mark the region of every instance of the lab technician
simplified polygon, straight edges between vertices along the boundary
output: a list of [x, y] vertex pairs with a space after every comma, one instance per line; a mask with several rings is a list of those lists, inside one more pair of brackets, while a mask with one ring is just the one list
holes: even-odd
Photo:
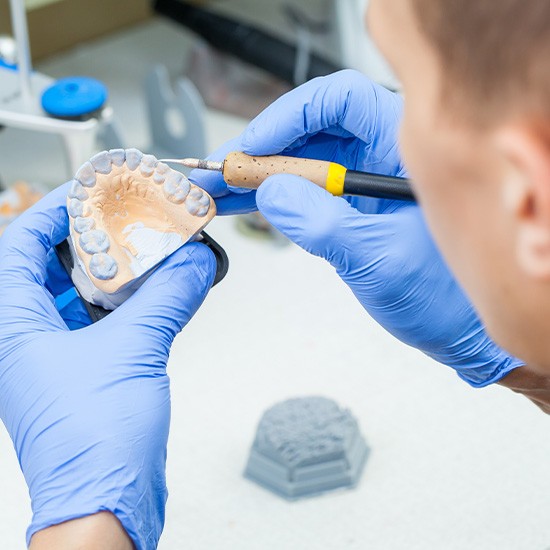
[[[259, 209], [270, 222], [304, 249], [329, 261], [370, 315], [395, 336], [454, 369], [462, 379], [477, 388], [498, 382], [528, 396], [546, 412], [550, 412], [550, 43], [550, 3], [537, 0], [371, 0], [368, 19], [369, 29], [402, 83], [406, 102], [355, 72], [346, 71], [312, 81], [284, 96], [253, 121], [241, 136], [213, 155], [218, 159], [234, 148], [256, 155], [284, 153], [339, 162], [349, 168], [412, 177], [421, 207], [387, 200], [335, 198], [301, 177], [284, 175], [270, 177], [256, 193], [233, 193], [216, 174], [196, 172], [193, 178], [213, 194], [222, 215]], [[71, 285], [51, 249], [69, 234], [63, 185], [9, 226], [0, 243], [0, 414], [12, 438], [30, 493], [34, 515], [27, 536], [32, 549], [83, 547], [104, 549], [155, 548], [162, 530], [166, 498], [165, 465], [170, 406], [166, 363], [172, 340], [196, 312], [212, 283], [216, 265], [212, 253], [202, 244], [188, 244], [167, 259], [134, 296], [104, 320], [92, 325], [77, 301], [58, 312], [52, 299]], [[401, 124], [400, 147], [396, 138]]]

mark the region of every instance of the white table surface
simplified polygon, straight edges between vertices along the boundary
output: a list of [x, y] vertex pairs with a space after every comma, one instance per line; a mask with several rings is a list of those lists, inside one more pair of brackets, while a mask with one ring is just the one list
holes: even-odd
[[[169, 498], [165, 531], [159, 546], [160, 550], [302, 550], [368, 549], [373, 550], [550, 550], [550, 420], [525, 399], [503, 388], [471, 389], [448, 369], [396, 341], [368, 317], [329, 265], [293, 246], [279, 248], [243, 237], [236, 231], [233, 218], [217, 218], [208, 230], [227, 250], [232, 264], [227, 278], [212, 291], [201, 310], [175, 342], [169, 365], [173, 406], [168, 465]], [[324, 395], [349, 408], [357, 418], [372, 451], [358, 489], [290, 503], [241, 478], [257, 423], [264, 410], [277, 401], [300, 395]], [[154, 22], [58, 57], [40, 67], [54, 77], [79, 72], [103, 78], [111, 89], [111, 103], [126, 133], [138, 147], [146, 142], [140, 85], [147, 64], [159, 59], [175, 70], [187, 43], [176, 26]], [[31, 516], [27, 493], [8, 435], [2, 428], [0, 438], [0, 549], [24, 548], [24, 532]], [[213, 148], [244, 128], [244, 121], [211, 111], [207, 123]], [[42, 172], [55, 181], [60, 159], [37, 152]], [[9, 152], [10, 143], [0, 141], [0, 164], [18, 172], [13, 154], [28, 155], [28, 151]], [[201, 352], [206, 341], [210, 352], [206, 360]]]

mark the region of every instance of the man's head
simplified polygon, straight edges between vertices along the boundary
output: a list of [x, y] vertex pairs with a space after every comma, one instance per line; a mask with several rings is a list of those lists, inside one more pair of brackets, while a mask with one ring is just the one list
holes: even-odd
[[550, 74], [547, 66], [550, 55], [550, 3], [533, 0], [370, 0], [369, 27], [374, 38], [401, 80], [405, 97], [405, 111], [401, 134], [402, 152], [435, 237], [449, 263], [472, 298], [492, 334], [499, 343], [541, 370], [550, 370]]
[[503, 111], [509, 116], [534, 115], [550, 117], [550, 72], [547, 67], [550, 56], [550, 3], [537, 0], [500, 0], [496, 3], [491, 0], [410, 0], [406, 3], [412, 8], [413, 16], [421, 33], [435, 51], [440, 67], [444, 68], [442, 79], [442, 92], [453, 104], [457, 111], [478, 125], [486, 125], [500, 121]]

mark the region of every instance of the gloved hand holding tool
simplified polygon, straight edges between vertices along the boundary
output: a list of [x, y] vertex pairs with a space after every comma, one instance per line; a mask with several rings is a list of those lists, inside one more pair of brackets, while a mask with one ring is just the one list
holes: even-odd
[[[27, 535], [28, 542], [33, 534], [49, 526], [102, 511], [110, 512], [116, 516], [138, 549], [155, 548], [163, 526], [166, 496], [165, 475], [166, 447], [170, 416], [170, 395], [166, 364], [173, 339], [189, 321], [204, 299], [212, 283], [216, 267], [214, 256], [205, 245], [194, 243], [186, 245], [167, 258], [134, 295], [106, 318], [92, 326], [80, 301], [76, 299], [58, 313], [54, 299], [73, 285], [55, 257], [52, 247], [67, 237], [69, 231], [66, 205], [67, 186], [63, 185], [48, 195], [9, 226], [0, 240], [0, 415], [13, 441], [31, 495], [33, 516]], [[70, 331], [68, 325], [73, 328], [85, 326], [81, 330]]]
[[[347, 200], [333, 196], [304, 178], [283, 174], [269, 177], [256, 193], [257, 207], [277, 229], [306, 250], [329, 261], [372, 317], [399, 339], [456, 370], [459, 376], [474, 386], [484, 386], [497, 381], [523, 363], [502, 350], [488, 337], [474, 309], [442, 259], [426, 227], [419, 207], [409, 202], [354, 197]], [[394, 176], [406, 176], [400, 157], [397, 138], [402, 108], [402, 99], [354, 71], [344, 71], [327, 77], [317, 78], [286, 94], [253, 120], [241, 136], [224, 146], [211, 157], [221, 161], [230, 151], [241, 150], [250, 155], [269, 155], [278, 154], [336, 162], [350, 169]], [[191, 176], [217, 198], [222, 214], [252, 210], [254, 193], [227, 187], [219, 173], [196, 171]]]

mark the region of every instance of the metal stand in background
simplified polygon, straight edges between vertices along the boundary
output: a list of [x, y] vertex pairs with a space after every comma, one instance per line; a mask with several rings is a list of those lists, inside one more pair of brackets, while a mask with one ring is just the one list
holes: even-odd
[[145, 85], [148, 116], [152, 142], [149, 148], [150, 152], [159, 158], [187, 156], [186, 157], [204, 158], [207, 153], [205, 125], [204, 123], [205, 107], [203, 100], [193, 83], [185, 77], [179, 77], [173, 89], [166, 66], [156, 64], [146, 78]]
[[43, 91], [56, 81], [51, 78], [32, 70], [24, 0], [10, 0], [12, 26], [17, 44], [17, 66], [13, 68], [0, 66], [0, 126], [12, 127], [31, 131], [57, 134], [62, 137], [68, 163], [68, 175], [72, 176], [83, 162], [94, 153], [96, 137], [101, 126], [110, 125], [113, 117], [112, 108], [105, 107], [95, 116], [83, 121], [63, 120], [54, 118], [45, 113], [41, 107], [40, 100]]
[[30, 50], [27, 27], [25, 6], [24, 2], [16, 0], [10, 0], [10, 4], [12, 24], [12, 28], [17, 45], [17, 59], [19, 83], [22, 104], [30, 107], [32, 98], [31, 83], [31, 69]]
[[311, 59], [314, 54], [312, 48], [312, 41], [313, 35], [317, 34], [321, 35], [326, 34], [330, 31], [329, 21], [315, 21], [291, 4], [283, 5], [283, 9], [287, 17], [296, 29], [296, 55], [293, 79], [293, 85], [298, 86], [307, 81]]

